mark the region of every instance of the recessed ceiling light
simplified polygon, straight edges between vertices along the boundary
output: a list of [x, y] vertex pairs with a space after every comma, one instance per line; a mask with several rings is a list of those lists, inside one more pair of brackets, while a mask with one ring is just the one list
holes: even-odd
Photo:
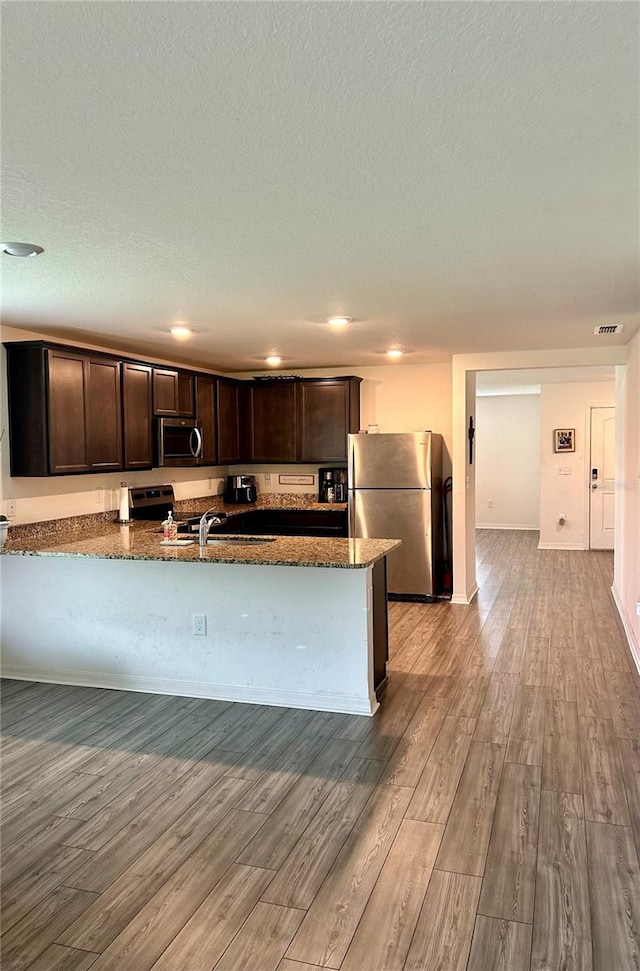
[[16, 242], [2, 242], [0, 245], [0, 250], [7, 255], [15, 257], [25, 257], [36, 256], [44, 252], [43, 247], [35, 244]]
[[176, 325], [171, 327], [170, 332], [173, 337], [179, 340], [189, 338], [192, 334], [192, 330], [188, 327], [184, 325]]
[[402, 356], [403, 355], [403, 351], [399, 349], [395, 348], [394, 348], [387, 351], [387, 356], [391, 357], [392, 358], [398, 358]]
[[280, 364], [282, 360], [280, 356], [275, 355], [271, 355], [266, 358], [266, 363], [271, 366], [276, 366]]
[[339, 327], [345, 326], [351, 322], [352, 318], [347, 316], [335, 316], [328, 319], [327, 322], [330, 326]]

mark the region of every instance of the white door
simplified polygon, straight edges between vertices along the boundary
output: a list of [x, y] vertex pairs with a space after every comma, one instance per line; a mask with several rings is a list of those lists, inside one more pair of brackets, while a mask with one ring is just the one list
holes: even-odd
[[615, 495], [614, 480], [615, 446], [615, 409], [611, 407], [593, 407], [591, 411], [590, 489], [590, 549], [614, 549]]

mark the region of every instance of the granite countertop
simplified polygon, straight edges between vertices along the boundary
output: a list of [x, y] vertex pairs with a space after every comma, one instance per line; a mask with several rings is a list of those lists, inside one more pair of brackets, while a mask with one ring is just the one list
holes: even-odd
[[[9, 530], [8, 540], [0, 552], [4, 555], [58, 556], [77, 556], [104, 559], [152, 560], [197, 563], [224, 563], [313, 567], [366, 568], [400, 545], [400, 541], [391, 539], [355, 539], [302, 536], [277, 536], [274, 541], [244, 546], [210, 546], [201, 551], [196, 540], [193, 545], [182, 547], [162, 547], [158, 523], [138, 521], [125, 526], [114, 525], [112, 512], [107, 520], [103, 517], [78, 517], [57, 522], [48, 530], [45, 523], [34, 524], [34, 528], [18, 527]], [[203, 511], [213, 505], [220, 510], [231, 514], [259, 508], [302, 509], [345, 509], [344, 504], [325, 504], [310, 502], [259, 502], [250, 506], [226, 506], [220, 502], [216, 504], [206, 497], [198, 500], [184, 500], [176, 506], [176, 518], [180, 518], [181, 510], [192, 512]], [[60, 525], [67, 522], [66, 530]]]

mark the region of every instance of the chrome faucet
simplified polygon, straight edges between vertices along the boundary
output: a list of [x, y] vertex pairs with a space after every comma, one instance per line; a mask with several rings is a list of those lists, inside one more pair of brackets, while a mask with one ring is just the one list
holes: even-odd
[[205, 511], [200, 520], [199, 527], [199, 548], [206, 548], [208, 535], [212, 525], [219, 525], [224, 521], [219, 515], [213, 515], [208, 519], [209, 514], [215, 512], [215, 508], [213, 507]]

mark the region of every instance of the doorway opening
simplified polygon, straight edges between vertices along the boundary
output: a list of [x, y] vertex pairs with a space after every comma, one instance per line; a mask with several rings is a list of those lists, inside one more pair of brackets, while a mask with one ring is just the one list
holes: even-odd
[[[488, 370], [476, 372], [476, 528], [491, 529], [538, 530], [540, 549], [614, 549], [615, 494], [614, 487], [615, 449], [615, 379], [613, 366], [591, 366], [506, 370]], [[570, 437], [557, 440], [557, 431], [570, 431]]]

